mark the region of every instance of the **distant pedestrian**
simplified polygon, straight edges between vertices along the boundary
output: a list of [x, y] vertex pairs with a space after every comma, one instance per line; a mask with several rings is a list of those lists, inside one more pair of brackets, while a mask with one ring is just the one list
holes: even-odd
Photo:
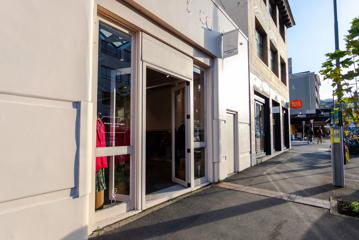
[[313, 129], [310, 127], [308, 131], [308, 142], [307, 143], [309, 144], [313, 142]]
[[323, 142], [323, 131], [321, 127], [318, 129], [317, 136], [317, 140], [318, 138], [317, 143], [318, 145], [319, 143], [322, 144]]

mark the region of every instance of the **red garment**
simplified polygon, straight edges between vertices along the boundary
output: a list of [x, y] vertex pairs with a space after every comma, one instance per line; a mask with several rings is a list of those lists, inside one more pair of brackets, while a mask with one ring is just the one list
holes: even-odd
[[[116, 146], [130, 146], [130, 129], [129, 129], [125, 127], [118, 127], [116, 131]], [[130, 155], [126, 154], [128, 155], [124, 155], [116, 156], [115, 159], [116, 164], [124, 164], [125, 162], [130, 160]]]
[[[97, 120], [96, 129], [96, 147], [106, 147], [106, 146], [105, 126], [101, 119], [99, 119]], [[101, 156], [103, 157], [96, 157], [96, 172], [103, 168], [107, 168], [108, 167], [107, 158], [106, 156]]]

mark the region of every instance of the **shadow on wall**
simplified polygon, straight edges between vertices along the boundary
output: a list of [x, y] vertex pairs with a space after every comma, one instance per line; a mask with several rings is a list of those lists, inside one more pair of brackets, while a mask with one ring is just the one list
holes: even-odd
[[81, 112], [81, 106], [80, 102], [76, 102], [74, 103], [73, 104], [73, 108], [76, 109], [76, 121], [75, 136], [76, 152], [74, 158], [74, 186], [71, 190], [71, 192], [70, 194], [72, 198], [78, 198], [79, 196], [79, 177], [80, 179], [79, 172], [80, 172], [79, 165], [80, 157], [79, 153], [80, 145], [80, 128], [81, 128], [80, 124], [81, 118], [80, 120]]

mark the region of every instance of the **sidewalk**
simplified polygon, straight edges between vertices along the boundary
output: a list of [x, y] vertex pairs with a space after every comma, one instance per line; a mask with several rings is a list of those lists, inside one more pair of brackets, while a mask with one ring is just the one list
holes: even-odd
[[335, 197], [346, 197], [359, 199], [359, 156], [352, 157], [350, 163], [345, 166], [345, 188], [337, 188], [332, 185], [330, 151], [329, 144], [319, 144], [293, 143], [292, 149], [288, 152], [281, 155], [256, 167], [248, 169], [226, 180], [226, 181], [243, 185], [299, 195], [305, 197], [313, 197], [321, 199], [328, 200], [330, 196]]
[[[359, 235], [359, 221], [343, 217], [331, 215], [327, 209], [290, 202], [282, 199], [261, 196], [254, 194], [212, 186], [211, 187], [152, 213], [136, 221], [111, 231], [107, 231], [102, 235], [93, 239], [336, 239], [357, 239]], [[292, 150], [261, 165], [247, 170], [231, 177], [228, 181], [234, 184], [238, 184], [275, 191], [299, 194], [303, 196], [324, 199], [328, 199], [330, 195], [338, 196], [342, 194], [352, 197], [358, 197], [359, 185], [359, 158], [353, 159], [352, 163], [347, 166], [347, 187], [343, 189], [338, 189], [331, 186], [330, 168], [330, 154], [326, 145], [304, 145], [302, 146], [294, 146]]]

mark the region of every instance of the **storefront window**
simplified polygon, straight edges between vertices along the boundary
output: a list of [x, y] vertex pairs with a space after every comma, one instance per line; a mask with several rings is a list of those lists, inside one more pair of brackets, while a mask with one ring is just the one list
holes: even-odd
[[256, 153], [257, 155], [264, 154], [265, 135], [264, 122], [264, 115], [265, 117], [264, 110], [264, 104], [259, 102], [255, 101], [255, 141]]
[[129, 150], [131, 138], [130, 132], [131, 118], [131, 74], [132, 70], [131, 61], [131, 53], [132, 45], [131, 36], [108, 25], [100, 23], [99, 33], [98, 78], [97, 101], [96, 142], [96, 204], [95, 208], [100, 209], [105, 208], [114, 204], [121, 202], [129, 201], [130, 189], [131, 156]]
[[106, 147], [125, 146], [130, 145], [130, 130], [131, 100], [130, 96], [131, 90], [131, 37], [128, 35], [104, 24], [100, 24], [99, 39], [99, 63], [97, 105], [98, 118], [104, 123], [106, 144], [97, 147]]
[[193, 95], [194, 103], [193, 101], [194, 111], [194, 151], [195, 173], [195, 179], [205, 177], [205, 149], [206, 145], [205, 138], [205, 88], [204, 83], [205, 79], [204, 75], [204, 71], [194, 67], [193, 84]]
[[194, 141], [197, 142], [204, 142], [205, 117], [204, 114], [204, 72], [196, 68], [194, 68], [194, 84], [193, 88], [194, 94], [193, 92], [194, 104]]

